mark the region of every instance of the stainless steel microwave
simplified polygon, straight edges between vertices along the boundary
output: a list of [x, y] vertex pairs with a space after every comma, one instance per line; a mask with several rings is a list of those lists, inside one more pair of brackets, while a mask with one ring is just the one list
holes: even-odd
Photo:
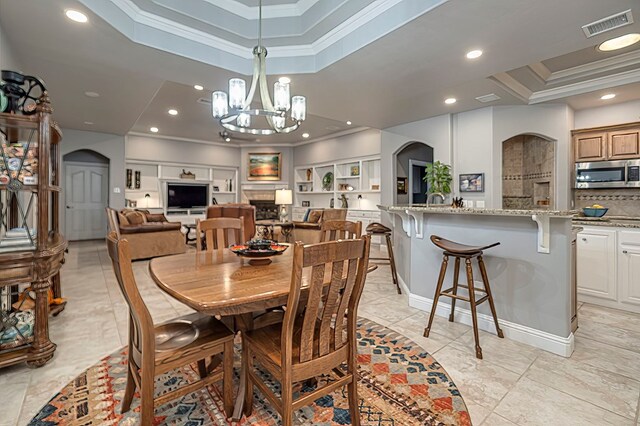
[[620, 160], [618, 161], [606, 161], [594, 162], [576, 163], [575, 168], [575, 188], [579, 189], [596, 188], [629, 188], [640, 187], [640, 160]]

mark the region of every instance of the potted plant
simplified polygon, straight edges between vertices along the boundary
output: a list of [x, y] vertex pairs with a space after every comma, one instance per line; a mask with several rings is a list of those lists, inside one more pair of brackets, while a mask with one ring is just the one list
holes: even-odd
[[442, 196], [442, 203], [444, 203], [446, 196], [451, 193], [451, 184], [452, 180], [451, 171], [451, 166], [443, 163], [439, 161], [435, 161], [434, 163], [427, 164], [424, 179], [428, 184], [427, 201], [429, 200], [429, 195], [432, 195], [436, 194]]

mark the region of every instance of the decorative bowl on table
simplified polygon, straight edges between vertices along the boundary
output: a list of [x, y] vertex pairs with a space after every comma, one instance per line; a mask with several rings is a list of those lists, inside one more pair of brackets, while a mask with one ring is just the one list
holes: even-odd
[[288, 247], [288, 245], [279, 244], [276, 242], [269, 240], [254, 240], [241, 244], [232, 245], [230, 249], [232, 252], [242, 257], [250, 258], [252, 259], [248, 262], [253, 265], [262, 265], [271, 263], [271, 259], [267, 259], [270, 257], [282, 254]]
[[587, 217], [602, 217], [607, 213], [608, 209], [609, 208], [601, 207], [597, 207], [593, 206], [595, 207], [586, 207], [581, 210], [583, 210], [583, 214]]

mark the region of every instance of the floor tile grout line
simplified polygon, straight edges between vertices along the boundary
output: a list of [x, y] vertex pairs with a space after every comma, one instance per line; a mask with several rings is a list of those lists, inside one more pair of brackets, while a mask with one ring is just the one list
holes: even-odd
[[635, 350], [619, 346], [611, 343], [612, 342], [607, 342], [591, 337], [587, 337], [577, 333], [576, 338], [577, 338], [589, 340], [605, 345], [606, 345], [619, 349], [625, 350], [640, 355], [640, 350]]

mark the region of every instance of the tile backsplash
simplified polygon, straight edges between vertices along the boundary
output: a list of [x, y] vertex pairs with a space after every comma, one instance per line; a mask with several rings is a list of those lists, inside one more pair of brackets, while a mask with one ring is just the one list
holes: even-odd
[[640, 216], [640, 188], [636, 189], [594, 189], [574, 190], [575, 209], [580, 210], [584, 207], [590, 206], [594, 204], [599, 204], [610, 209], [606, 215], [613, 216]]

